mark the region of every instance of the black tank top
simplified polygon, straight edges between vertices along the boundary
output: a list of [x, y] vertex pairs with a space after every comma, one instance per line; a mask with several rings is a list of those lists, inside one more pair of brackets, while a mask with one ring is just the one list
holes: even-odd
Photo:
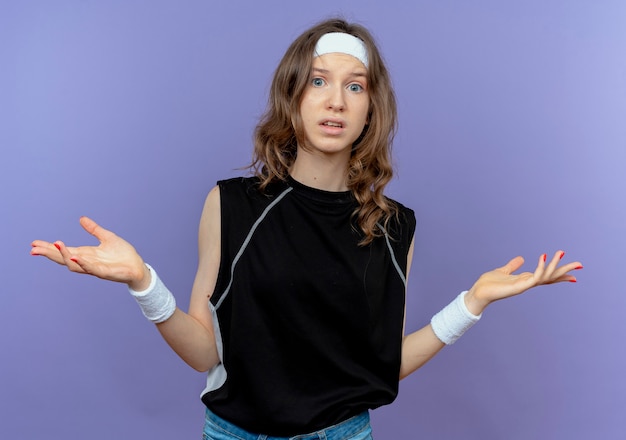
[[405, 294], [407, 254], [415, 227], [414, 212], [398, 203], [399, 217], [390, 221], [385, 235], [366, 246], [357, 246], [363, 235], [351, 216], [358, 204], [350, 192], [329, 192], [307, 187], [291, 179], [271, 185], [261, 194], [257, 178], [236, 178], [219, 182], [221, 206], [221, 261], [217, 284], [210, 301], [217, 314], [223, 349], [223, 366], [227, 374], [226, 382], [215, 390], [206, 390], [201, 399], [216, 414], [249, 431], [276, 436], [289, 436], [313, 431], [335, 424], [363, 411], [393, 402], [398, 390]]

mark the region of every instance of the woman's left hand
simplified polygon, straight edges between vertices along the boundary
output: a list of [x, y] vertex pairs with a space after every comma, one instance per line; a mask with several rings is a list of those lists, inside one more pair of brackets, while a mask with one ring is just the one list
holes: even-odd
[[469, 311], [478, 316], [492, 302], [520, 294], [531, 288], [541, 285], [567, 281], [576, 283], [576, 277], [568, 273], [573, 270], [582, 269], [582, 265], [579, 261], [558, 266], [565, 253], [558, 250], [549, 262], [547, 262], [546, 254], [541, 255], [536, 268], [534, 272], [525, 272], [518, 274], [512, 274], [523, 265], [524, 259], [520, 256], [513, 259], [504, 266], [483, 274], [466, 294], [465, 301]]

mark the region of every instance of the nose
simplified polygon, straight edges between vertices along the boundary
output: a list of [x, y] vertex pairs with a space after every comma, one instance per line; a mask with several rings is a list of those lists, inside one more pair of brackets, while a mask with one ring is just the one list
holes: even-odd
[[332, 110], [342, 112], [345, 108], [345, 101], [344, 92], [341, 87], [331, 87], [328, 92], [329, 93], [328, 100], [328, 108]]

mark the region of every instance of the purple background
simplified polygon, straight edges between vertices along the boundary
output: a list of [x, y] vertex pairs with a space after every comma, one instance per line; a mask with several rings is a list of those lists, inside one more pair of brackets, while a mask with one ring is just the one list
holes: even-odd
[[625, 290], [624, 286], [626, 154], [626, 4], [622, 1], [339, 1], [77, 1], [4, 1], [0, 10], [0, 157], [2, 317], [0, 321], [0, 437], [8, 439], [200, 438], [204, 412], [199, 397], [205, 379], [176, 358], [121, 286], [72, 274], [49, 262], [28, 256], [32, 239], [65, 240], [70, 246], [94, 242], [76, 222], [86, 214], [128, 239], [156, 267], [185, 310], [196, 267], [196, 231], [204, 197], [218, 179], [240, 174], [250, 157], [252, 128], [263, 109], [272, 72], [290, 41], [315, 21], [338, 13], [367, 25], [375, 33], [391, 70], [399, 100], [400, 128], [395, 147], [398, 174], [388, 193], [417, 211], [416, 249], [409, 290], [407, 328], [416, 329], [482, 273], [521, 253], [529, 270], [541, 253], [566, 249], [566, 259], [580, 259], [585, 265], [577, 284], [563, 283], [491, 306], [478, 326], [402, 384], [397, 402], [372, 414], [377, 439], [618, 439], [626, 432]]

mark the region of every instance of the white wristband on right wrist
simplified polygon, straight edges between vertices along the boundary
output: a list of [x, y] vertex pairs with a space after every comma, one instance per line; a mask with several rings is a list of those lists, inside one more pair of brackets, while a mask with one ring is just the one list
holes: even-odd
[[139, 292], [132, 290], [129, 286], [129, 291], [139, 305], [145, 317], [156, 324], [163, 322], [170, 318], [176, 310], [176, 302], [174, 297], [160, 279], [155, 271], [150, 265], [146, 264], [151, 273], [151, 281], [149, 286], [146, 290]]
[[451, 345], [458, 339], [481, 318], [482, 314], [477, 316], [473, 314], [467, 309], [464, 298], [467, 292], [466, 290], [460, 294], [448, 305], [432, 317], [431, 322], [431, 326], [436, 336], [447, 345]]

